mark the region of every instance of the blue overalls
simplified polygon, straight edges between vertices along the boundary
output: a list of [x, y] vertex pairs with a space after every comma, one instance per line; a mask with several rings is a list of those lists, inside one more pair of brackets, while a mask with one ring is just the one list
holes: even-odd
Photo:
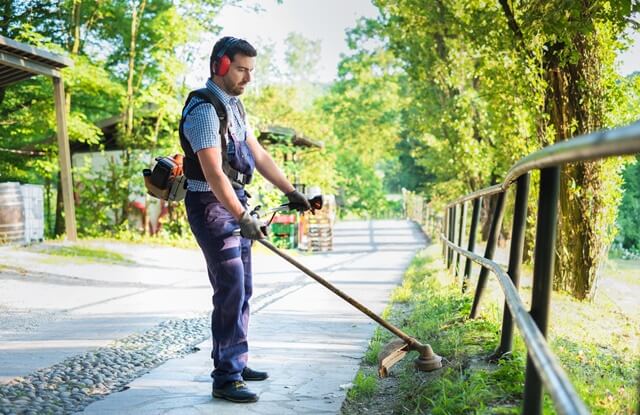
[[[243, 237], [231, 235], [233, 231], [239, 229], [239, 224], [211, 192], [194, 192], [188, 191], [185, 200], [188, 219], [193, 233], [206, 259], [209, 279], [214, 293], [212, 298], [213, 308], [211, 325], [213, 349], [212, 354], [214, 369], [211, 375], [214, 381], [214, 388], [220, 388], [227, 382], [241, 380], [241, 373], [246, 365], [248, 357], [247, 331], [250, 311], [249, 302], [252, 292], [251, 247], [252, 241]], [[252, 175], [255, 167], [255, 161], [245, 140], [237, 140], [229, 128], [227, 150], [229, 165], [243, 174]], [[237, 188], [236, 193], [243, 206], [247, 208], [247, 194], [243, 188]]]

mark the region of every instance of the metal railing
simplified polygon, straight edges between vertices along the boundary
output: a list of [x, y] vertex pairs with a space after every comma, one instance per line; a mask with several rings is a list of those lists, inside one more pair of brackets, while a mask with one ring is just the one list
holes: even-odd
[[[463, 278], [463, 291], [467, 288], [473, 261], [481, 266], [470, 317], [477, 317], [480, 300], [485, 287], [489, 270], [496, 275], [505, 296], [505, 303], [500, 344], [492, 356], [495, 360], [512, 351], [514, 322], [520, 331], [528, 352], [522, 414], [535, 415], [542, 413], [543, 386], [550, 395], [557, 411], [562, 414], [588, 414], [589, 412], [546, 342], [556, 239], [559, 189], [560, 185], [560, 167], [567, 163], [601, 159], [612, 156], [619, 156], [640, 153], [640, 121], [627, 126], [577, 137], [542, 149], [523, 158], [510, 169], [502, 183], [460, 197], [446, 206], [442, 229], [443, 253], [448, 268], [454, 267], [454, 272], [458, 276], [461, 256], [466, 257]], [[540, 181], [536, 230], [531, 308], [527, 312], [518, 292], [523, 253], [530, 179], [530, 171], [540, 169]], [[493, 259], [504, 216], [506, 191], [516, 182], [516, 190], [508, 268], [506, 273]], [[476, 255], [474, 251], [482, 198], [493, 195], [496, 199], [496, 204], [492, 217], [484, 256]], [[467, 249], [461, 247], [466, 226], [467, 202], [473, 202]]]

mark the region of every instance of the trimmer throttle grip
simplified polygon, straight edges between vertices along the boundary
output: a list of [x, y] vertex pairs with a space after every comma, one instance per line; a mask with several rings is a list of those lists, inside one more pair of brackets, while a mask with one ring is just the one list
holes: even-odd
[[[308, 200], [312, 213], [315, 214], [315, 210], [321, 210], [323, 205], [323, 199], [322, 195], [318, 195]], [[302, 213], [306, 207], [306, 206], [300, 203], [293, 203], [291, 202], [285, 205], [291, 210], [297, 210]]]

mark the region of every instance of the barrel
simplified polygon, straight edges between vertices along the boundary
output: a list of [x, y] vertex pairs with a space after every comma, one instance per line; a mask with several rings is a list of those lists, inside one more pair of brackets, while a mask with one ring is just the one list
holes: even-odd
[[13, 182], [8, 182], [4, 183], [0, 183], [0, 243], [24, 243], [25, 231], [24, 209], [22, 195], [19, 183]]

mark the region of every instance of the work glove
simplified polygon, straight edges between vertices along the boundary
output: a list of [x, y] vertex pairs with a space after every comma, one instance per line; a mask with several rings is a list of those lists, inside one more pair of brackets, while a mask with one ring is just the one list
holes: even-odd
[[241, 236], [249, 239], [256, 240], [265, 238], [265, 234], [263, 232], [263, 225], [257, 216], [251, 215], [246, 209], [238, 221], [240, 226], [240, 230]]
[[296, 190], [294, 190], [284, 195], [289, 199], [289, 208], [297, 210], [301, 213], [312, 209], [312, 208], [307, 198], [300, 192]]

